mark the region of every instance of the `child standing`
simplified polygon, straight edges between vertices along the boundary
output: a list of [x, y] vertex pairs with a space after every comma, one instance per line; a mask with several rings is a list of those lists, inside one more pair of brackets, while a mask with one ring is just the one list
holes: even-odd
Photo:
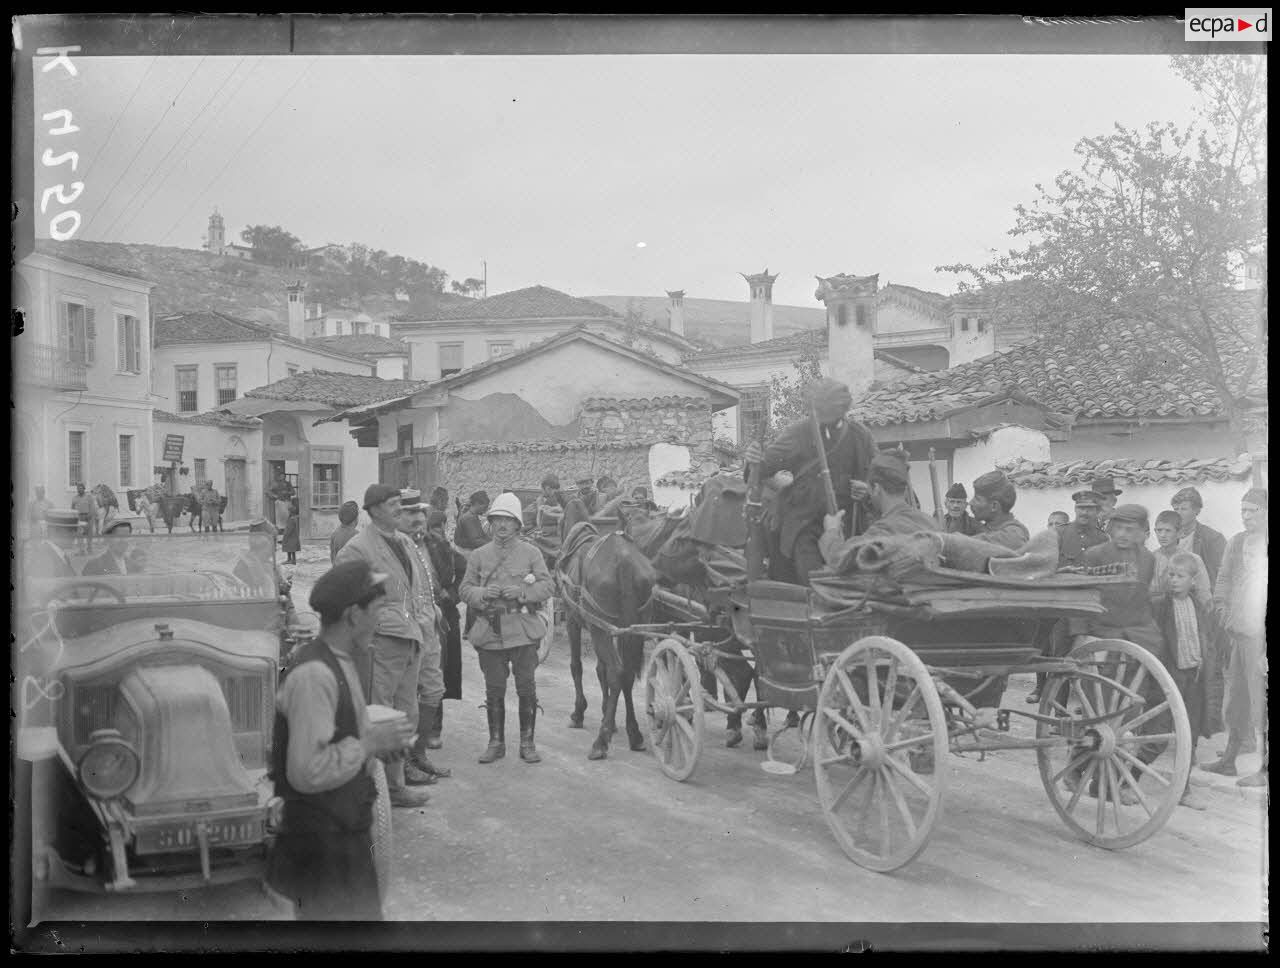
[[[1156, 620], [1164, 636], [1167, 648], [1164, 661], [1182, 696], [1190, 725], [1193, 763], [1195, 746], [1201, 736], [1206, 735], [1205, 720], [1207, 670], [1213, 653], [1214, 632], [1212, 610], [1196, 598], [1194, 590], [1198, 575], [1204, 565], [1197, 555], [1180, 551], [1170, 558], [1165, 578], [1169, 593], [1157, 600], [1154, 609]], [[1198, 810], [1207, 809], [1208, 803], [1202, 795], [1193, 790], [1189, 773], [1187, 785], [1180, 801], [1182, 805]]]
[[300, 526], [299, 511], [296, 501], [290, 504], [289, 513], [283, 536], [282, 547], [287, 556], [287, 564], [296, 565], [296, 554], [300, 549]]

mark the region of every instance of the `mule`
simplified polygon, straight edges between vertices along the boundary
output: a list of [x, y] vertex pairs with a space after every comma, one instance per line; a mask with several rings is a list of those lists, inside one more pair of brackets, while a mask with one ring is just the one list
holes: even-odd
[[596, 656], [596, 671], [603, 695], [601, 728], [587, 756], [591, 760], [605, 759], [616, 724], [618, 697], [625, 701], [625, 724], [631, 750], [644, 751], [647, 747], [635, 713], [632, 689], [642, 670], [644, 641], [641, 635], [624, 633], [615, 636], [589, 619], [595, 618], [616, 628], [626, 628], [648, 621], [657, 572], [627, 533], [615, 531], [601, 535], [590, 521], [576, 524], [566, 535], [556, 566], [566, 606], [565, 611], [575, 689], [575, 705], [571, 725], [581, 729], [587, 704], [582, 688], [582, 627], [587, 624]]

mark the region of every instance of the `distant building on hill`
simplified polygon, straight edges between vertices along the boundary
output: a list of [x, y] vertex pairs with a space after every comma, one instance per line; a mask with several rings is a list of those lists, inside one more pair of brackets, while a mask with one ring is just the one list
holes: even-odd
[[224, 219], [215, 207], [209, 218], [207, 233], [203, 247], [212, 254], [252, 261], [253, 256], [253, 250], [251, 246], [246, 246], [226, 241]]

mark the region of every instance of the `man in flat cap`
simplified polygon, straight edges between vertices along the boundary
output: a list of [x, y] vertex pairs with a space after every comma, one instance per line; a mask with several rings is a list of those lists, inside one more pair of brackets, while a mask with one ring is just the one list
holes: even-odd
[[1200, 557], [1212, 583], [1216, 580], [1226, 548], [1227, 540], [1223, 534], [1197, 520], [1203, 506], [1203, 500], [1197, 489], [1189, 486], [1181, 489], [1173, 495], [1170, 506], [1179, 516], [1181, 523], [1179, 531], [1179, 550], [1190, 552]]
[[[1068, 631], [1073, 637], [1073, 645], [1081, 645], [1092, 639], [1122, 639], [1142, 646], [1162, 661], [1167, 661], [1167, 649], [1162, 632], [1155, 621], [1149, 589], [1155, 572], [1155, 558], [1144, 545], [1150, 530], [1146, 507], [1134, 503], [1114, 507], [1109, 524], [1107, 542], [1094, 545], [1084, 552], [1084, 566], [1124, 565], [1132, 582], [1102, 585], [1099, 596], [1106, 612], [1095, 616], [1068, 619]], [[1151, 764], [1167, 744], [1157, 741], [1141, 745], [1134, 753], [1141, 764]], [[1165, 713], [1143, 724], [1138, 733], [1167, 733], [1172, 729], [1171, 720]], [[1143, 683], [1140, 690], [1151, 709], [1160, 704], [1152, 680]], [[1133, 805], [1141, 801], [1126, 781], [1121, 785], [1120, 798], [1123, 803]], [[1067, 779], [1067, 786], [1072, 789], [1080, 781], [1078, 772]], [[1141, 779], [1142, 768], [1134, 766], [1133, 783]]]
[[417, 690], [418, 737], [405, 768], [406, 782], [411, 785], [429, 785], [452, 774], [450, 769], [439, 767], [431, 761], [427, 753], [429, 738], [435, 737], [435, 749], [440, 747], [439, 737], [442, 726], [441, 712], [445, 689], [442, 667], [442, 640], [447, 637], [447, 629], [437, 605], [438, 595], [435, 567], [425, 545], [428, 516], [432, 509], [430, 504], [422, 502], [420, 493], [416, 488], [401, 489], [401, 514], [398, 527], [409, 539], [421, 567], [424, 583], [415, 590], [423, 600], [420, 604], [421, 609], [429, 618], [422, 630], [422, 645]]
[[339, 564], [318, 578], [308, 603], [320, 616], [319, 636], [299, 649], [277, 692], [271, 774], [277, 795], [284, 800], [282, 825], [272, 848], [267, 877], [268, 886], [291, 905], [296, 919], [328, 921], [382, 920], [372, 841], [375, 757], [400, 757], [412, 741], [416, 727], [408, 716], [388, 722], [370, 722], [359, 667], [379, 621], [385, 597], [386, 575], [373, 571], [365, 560], [356, 559]]
[[1236, 757], [1261, 732], [1263, 748], [1261, 770], [1237, 781], [1238, 785], [1266, 787], [1268, 780], [1268, 744], [1266, 706], [1267, 663], [1265, 618], [1267, 601], [1268, 563], [1268, 489], [1252, 488], [1244, 495], [1241, 502], [1241, 513], [1244, 531], [1233, 536], [1228, 542], [1214, 590], [1214, 607], [1229, 643], [1223, 716], [1228, 730], [1227, 746], [1218, 761], [1203, 767], [1207, 771], [1227, 776], [1236, 776]]
[[486, 491], [480, 490], [471, 494], [467, 510], [458, 516], [455, 528], [454, 541], [461, 552], [468, 557], [476, 549], [488, 543], [489, 537], [484, 528], [483, 519], [490, 502]]
[[357, 534], [359, 530], [356, 525], [359, 517], [359, 505], [354, 501], [347, 501], [340, 508], [338, 513], [339, 527], [331, 534], [330, 541], [331, 564], [335, 561], [338, 553], [347, 542]]
[[1084, 553], [1088, 548], [1107, 542], [1108, 536], [1099, 523], [1102, 499], [1096, 492], [1086, 489], [1074, 493], [1072, 497], [1075, 507], [1075, 519], [1059, 532], [1059, 567], [1084, 565]]
[[106, 549], [102, 554], [90, 560], [85, 564], [82, 574], [88, 576], [125, 575], [133, 571], [128, 560], [129, 540], [132, 534], [132, 526], [129, 522], [117, 520], [107, 525], [103, 532]]
[[955, 482], [947, 490], [944, 497], [944, 509], [937, 522], [941, 530], [947, 533], [958, 533], [971, 536], [977, 533], [979, 529], [978, 523], [968, 511], [968, 494], [962, 482]]
[[980, 476], [973, 483], [974, 495], [969, 504], [979, 526], [975, 536], [983, 540], [1012, 549], [1019, 549], [1031, 538], [1028, 529], [1010, 513], [1016, 501], [1016, 488], [1003, 471], [993, 470]]
[[868, 476], [869, 500], [877, 516], [861, 535], [846, 540], [843, 528], [843, 513], [824, 516], [824, 532], [818, 546], [827, 565], [838, 561], [851, 543], [895, 535], [910, 535], [922, 531], [937, 531], [938, 524], [933, 517], [911, 506], [907, 498], [909, 482], [909, 464], [899, 452], [880, 452], [872, 459]]
[[[402, 711], [416, 727], [418, 718], [417, 689], [420, 671], [424, 628], [433, 626], [433, 615], [425, 606], [426, 577], [410, 540], [398, 528], [403, 513], [400, 489], [381, 483], [368, 486], [364, 496], [364, 508], [371, 522], [344, 546], [336, 558], [336, 565], [362, 560], [372, 570], [385, 575], [386, 594], [371, 641], [372, 668], [368, 679], [372, 701]], [[428, 791], [407, 785], [404, 759], [397, 758], [387, 763], [387, 779], [392, 807], [418, 807], [429, 801]]]
[[[827, 508], [821, 469], [822, 461], [816, 451], [811, 420], [805, 419], [784, 427], [772, 443], [764, 450], [753, 440], [744, 455], [748, 464], [759, 463], [761, 478], [770, 480], [778, 492], [770, 542], [770, 578], [806, 585], [810, 573], [824, 564], [819, 546]], [[824, 455], [846, 535], [866, 530], [857, 513], [870, 495], [866, 481], [876, 446], [868, 429], [846, 417], [853, 401], [847, 385], [826, 377], [809, 386], [805, 394], [819, 425]]]

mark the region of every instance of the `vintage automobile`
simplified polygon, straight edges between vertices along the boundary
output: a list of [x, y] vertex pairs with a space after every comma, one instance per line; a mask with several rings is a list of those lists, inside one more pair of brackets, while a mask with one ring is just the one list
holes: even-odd
[[[255, 561], [247, 534], [145, 535], [129, 538], [129, 574], [20, 579], [16, 628], [20, 688], [19, 785], [29, 785], [30, 823], [18, 832], [30, 835], [30, 880], [36, 896], [45, 888], [119, 892], [176, 889], [261, 876], [280, 805], [268, 774], [285, 610], [271, 583], [258, 579], [271, 568], [265, 558]], [[389, 831], [384, 795], [380, 832]], [[86, 566], [82, 555], [72, 557], [77, 572]]]

